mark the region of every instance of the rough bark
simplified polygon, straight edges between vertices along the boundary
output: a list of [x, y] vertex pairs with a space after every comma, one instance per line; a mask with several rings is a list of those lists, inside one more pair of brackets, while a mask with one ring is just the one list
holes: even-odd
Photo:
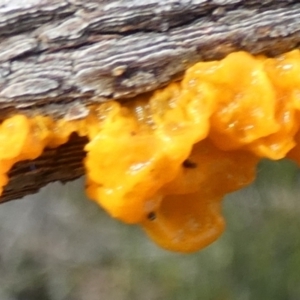
[[[39, 113], [55, 116], [82, 117], [87, 113], [85, 106], [91, 103], [106, 101], [113, 98], [123, 101], [138, 94], [154, 90], [180, 78], [185, 70], [196, 61], [219, 59], [236, 50], [245, 50], [255, 54], [262, 53], [273, 56], [297, 47], [300, 41], [300, 4], [295, 0], [156, 0], [26, 0], [0, 0], [0, 120], [19, 110], [29, 115]], [[0, 200], [7, 201], [35, 191], [50, 181], [58, 180], [67, 181], [79, 176], [83, 173], [81, 161], [84, 155], [82, 148], [85, 140], [73, 137], [69, 143], [55, 150], [46, 150], [42, 157], [32, 162], [18, 163], [11, 172], [11, 180]]]

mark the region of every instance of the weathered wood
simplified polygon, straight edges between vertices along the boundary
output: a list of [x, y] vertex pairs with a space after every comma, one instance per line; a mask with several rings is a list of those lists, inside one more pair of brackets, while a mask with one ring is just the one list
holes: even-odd
[[[233, 51], [246, 50], [255, 54], [262, 53], [272, 56], [297, 47], [300, 41], [300, 2], [293, 0], [156, 0], [28, 0], [0, 0], [0, 118], [3, 119], [13, 112], [21, 111], [27, 114], [50, 114], [56, 117], [68, 114], [75, 106], [83, 112], [79, 117], [84, 115], [87, 111], [83, 109], [87, 104], [108, 100], [112, 98], [122, 100], [163, 86], [173, 80], [180, 78], [185, 70], [196, 61], [218, 59]], [[74, 138], [64, 149], [67, 159], [61, 159], [62, 152], [50, 150], [34, 162], [19, 163], [11, 173], [11, 181], [1, 199], [6, 200], [22, 196], [37, 189], [51, 180], [68, 180], [81, 175], [82, 143], [74, 143]], [[63, 164], [66, 171], [71, 166], [78, 171], [68, 174], [62, 169]], [[30, 169], [32, 165], [38, 166], [35, 170]]]
[[76, 135], [72, 135], [69, 142], [55, 149], [48, 149], [37, 159], [33, 161], [28, 161], [17, 163], [10, 173], [10, 183], [6, 186], [4, 194], [1, 197], [1, 202], [6, 202], [10, 200], [17, 199], [29, 194], [35, 193], [43, 186], [51, 182], [56, 181], [66, 182], [77, 178], [83, 175], [84, 172], [82, 162], [84, 156], [83, 145], [88, 141], [84, 138], [80, 138]]

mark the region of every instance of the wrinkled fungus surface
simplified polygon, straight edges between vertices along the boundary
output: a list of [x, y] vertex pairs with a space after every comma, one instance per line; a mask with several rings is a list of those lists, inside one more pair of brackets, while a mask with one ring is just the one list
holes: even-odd
[[0, 127], [0, 183], [1, 191], [8, 181], [7, 173], [17, 161], [37, 158], [46, 147], [56, 147], [66, 142], [72, 132], [89, 137], [89, 142], [85, 147], [86, 157], [84, 162], [87, 176], [87, 194], [113, 216], [127, 223], [141, 225], [153, 240], [166, 249], [183, 252], [192, 252], [200, 249], [217, 239], [224, 229], [224, 221], [221, 214], [221, 203], [225, 194], [244, 187], [253, 181], [257, 164], [262, 157], [275, 160], [288, 157], [300, 163], [300, 134], [299, 130], [300, 116], [300, 52], [296, 50], [274, 58], [256, 57], [244, 52], [232, 53], [221, 61], [201, 62], [188, 69], [182, 81], [168, 86], [149, 95], [137, 97], [128, 103], [121, 104], [113, 100], [90, 108], [89, 116], [77, 121], [55, 120], [45, 116], [27, 117], [23, 115], [15, 115], [5, 120]]

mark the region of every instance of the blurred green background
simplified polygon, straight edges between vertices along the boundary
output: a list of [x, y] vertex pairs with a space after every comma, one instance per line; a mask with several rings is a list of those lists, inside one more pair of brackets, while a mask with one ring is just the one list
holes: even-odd
[[63, 186], [57, 183], [49, 185], [38, 193], [25, 199], [0, 205], [0, 300], [113, 300], [196, 299], [223, 300], [228, 299], [255, 300], [300, 299], [300, 173], [296, 165], [287, 160], [278, 162], [263, 161], [259, 166], [257, 180], [252, 186], [228, 196], [224, 202], [224, 214], [227, 221], [227, 230], [219, 240], [207, 248], [197, 253], [186, 255], [167, 252], [154, 245], [139, 228], [122, 224], [110, 218], [96, 205], [85, 198], [82, 179]]

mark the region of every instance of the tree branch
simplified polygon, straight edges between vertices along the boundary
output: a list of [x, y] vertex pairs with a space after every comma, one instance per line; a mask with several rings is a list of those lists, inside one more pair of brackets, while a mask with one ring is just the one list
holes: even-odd
[[[300, 41], [300, 5], [298, 1], [220, 0], [139, 0], [95, 0], [91, 1], [77, 0], [32, 0], [28, 1], [10, 0], [0, 0], [0, 115], [1, 121], [16, 111], [31, 115], [39, 113], [55, 117], [68, 116], [73, 109], [83, 112], [86, 105], [115, 98], [120, 101], [142, 93], [154, 90], [180, 78], [185, 70], [197, 61], [220, 59], [232, 51], [245, 50], [255, 54], [263, 53], [272, 56], [288, 51], [298, 46]], [[82, 164], [84, 139], [73, 137], [70, 142], [54, 150], [46, 150], [44, 154], [35, 161], [18, 163], [10, 173], [10, 182], [1, 198], [4, 201], [21, 197], [26, 194], [34, 192], [47, 183], [55, 180], [68, 181], [83, 174]]]

